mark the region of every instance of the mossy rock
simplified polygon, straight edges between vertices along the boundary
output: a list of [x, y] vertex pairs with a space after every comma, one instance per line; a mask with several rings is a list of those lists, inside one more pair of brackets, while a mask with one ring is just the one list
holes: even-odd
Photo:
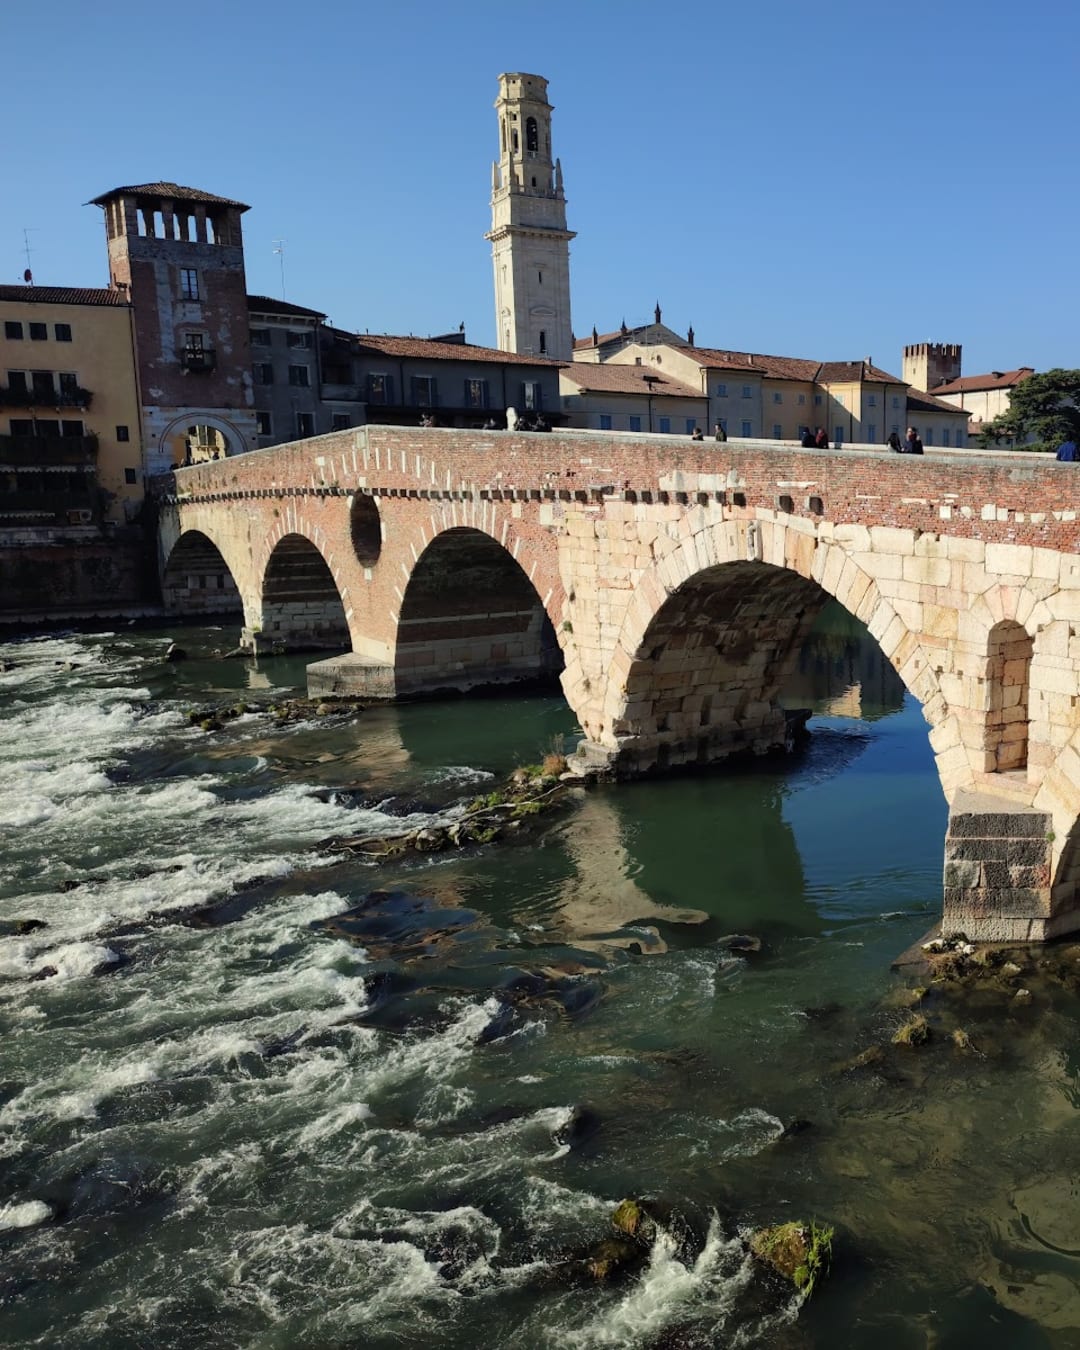
[[750, 1236], [749, 1243], [751, 1252], [791, 1282], [809, 1298], [817, 1282], [829, 1271], [834, 1233], [833, 1227], [795, 1221], [759, 1229]]
[[611, 1216], [612, 1225], [628, 1236], [644, 1243], [651, 1244], [656, 1232], [656, 1224], [639, 1202], [628, 1198], [620, 1203]]
[[925, 1045], [931, 1039], [931, 1031], [926, 1018], [922, 1014], [917, 1014], [896, 1031], [892, 1039], [895, 1045], [911, 1047], [919, 1047]]
[[640, 1245], [631, 1239], [623, 1237], [604, 1239], [592, 1250], [587, 1260], [587, 1266], [590, 1274], [598, 1281], [608, 1281], [640, 1262], [643, 1254]]

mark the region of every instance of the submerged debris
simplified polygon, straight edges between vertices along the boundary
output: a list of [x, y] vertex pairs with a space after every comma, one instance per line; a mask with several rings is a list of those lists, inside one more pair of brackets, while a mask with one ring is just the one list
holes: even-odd
[[921, 1014], [916, 1014], [896, 1031], [892, 1038], [893, 1044], [902, 1046], [917, 1047], [924, 1045], [931, 1039], [931, 1031], [926, 1017]]

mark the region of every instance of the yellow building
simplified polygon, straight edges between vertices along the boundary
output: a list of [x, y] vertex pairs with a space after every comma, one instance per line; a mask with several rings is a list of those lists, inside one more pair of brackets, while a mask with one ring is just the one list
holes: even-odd
[[134, 519], [143, 499], [141, 421], [135, 357], [133, 312], [124, 292], [113, 288], [77, 288], [0, 285], [0, 526], [90, 525], [104, 521], [122, 524]]

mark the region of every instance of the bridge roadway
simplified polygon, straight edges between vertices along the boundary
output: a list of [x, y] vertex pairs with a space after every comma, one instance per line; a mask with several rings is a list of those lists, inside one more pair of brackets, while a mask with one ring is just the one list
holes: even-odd
[[682, 438], [574, 431], [540, 434], [368, 426], [179, 470], [174, 493], [162, 501], [160, 544], [164, 596], [178, 613], [242, 611], [248, 641], [347, 651], [308, 668], [312, 693], [384, 697], [513, 681], [560, 669], [564, 693], [585, 734], [575, 761], [624, 776], [769, 751], [790, 741], [777, 694], [820, 607], [830, 595], [863, 621], [922, 708], [951, 817], [945, 846], [944, 919], [975, 939], [1044, 939], [1080, 927], [1080, 585], [1078, 469], [1025, 453], [932, 452], [919, 459], [865, 447], [822, 452], [762, 441], [694, 442]]

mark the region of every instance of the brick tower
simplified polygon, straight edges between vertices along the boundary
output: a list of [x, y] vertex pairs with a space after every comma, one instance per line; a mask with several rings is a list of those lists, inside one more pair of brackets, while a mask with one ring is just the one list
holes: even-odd
[[492, 242], [496, 311], [497, 346], [502, 350], [569, 361], [573, 358], [569, 274], [569, 242], [575, 234], [567, 229], [561, 163], [551, 155], [551, 115], [546, 78], [522, 73], [500, 74], [497, 103], [501, 157], [492, 166], [492, 227], [485, 237]]
[[160, 182], [114, 189], [93, 200], [104, 210], [112, 285], [127, 290], [134, 312], [144, 441], [148, 473], [164, 472], [187, 457], [199, 459], [243, 452], [257, 445], [241, 220], [246, 205], [174, 183]]
[[932, 392], [935, 387], [960, 377], [962, 349], [961, 344], [928, 343], [924, 342], [905, 346], [903, 353], [903, 380], [917, 389]]

